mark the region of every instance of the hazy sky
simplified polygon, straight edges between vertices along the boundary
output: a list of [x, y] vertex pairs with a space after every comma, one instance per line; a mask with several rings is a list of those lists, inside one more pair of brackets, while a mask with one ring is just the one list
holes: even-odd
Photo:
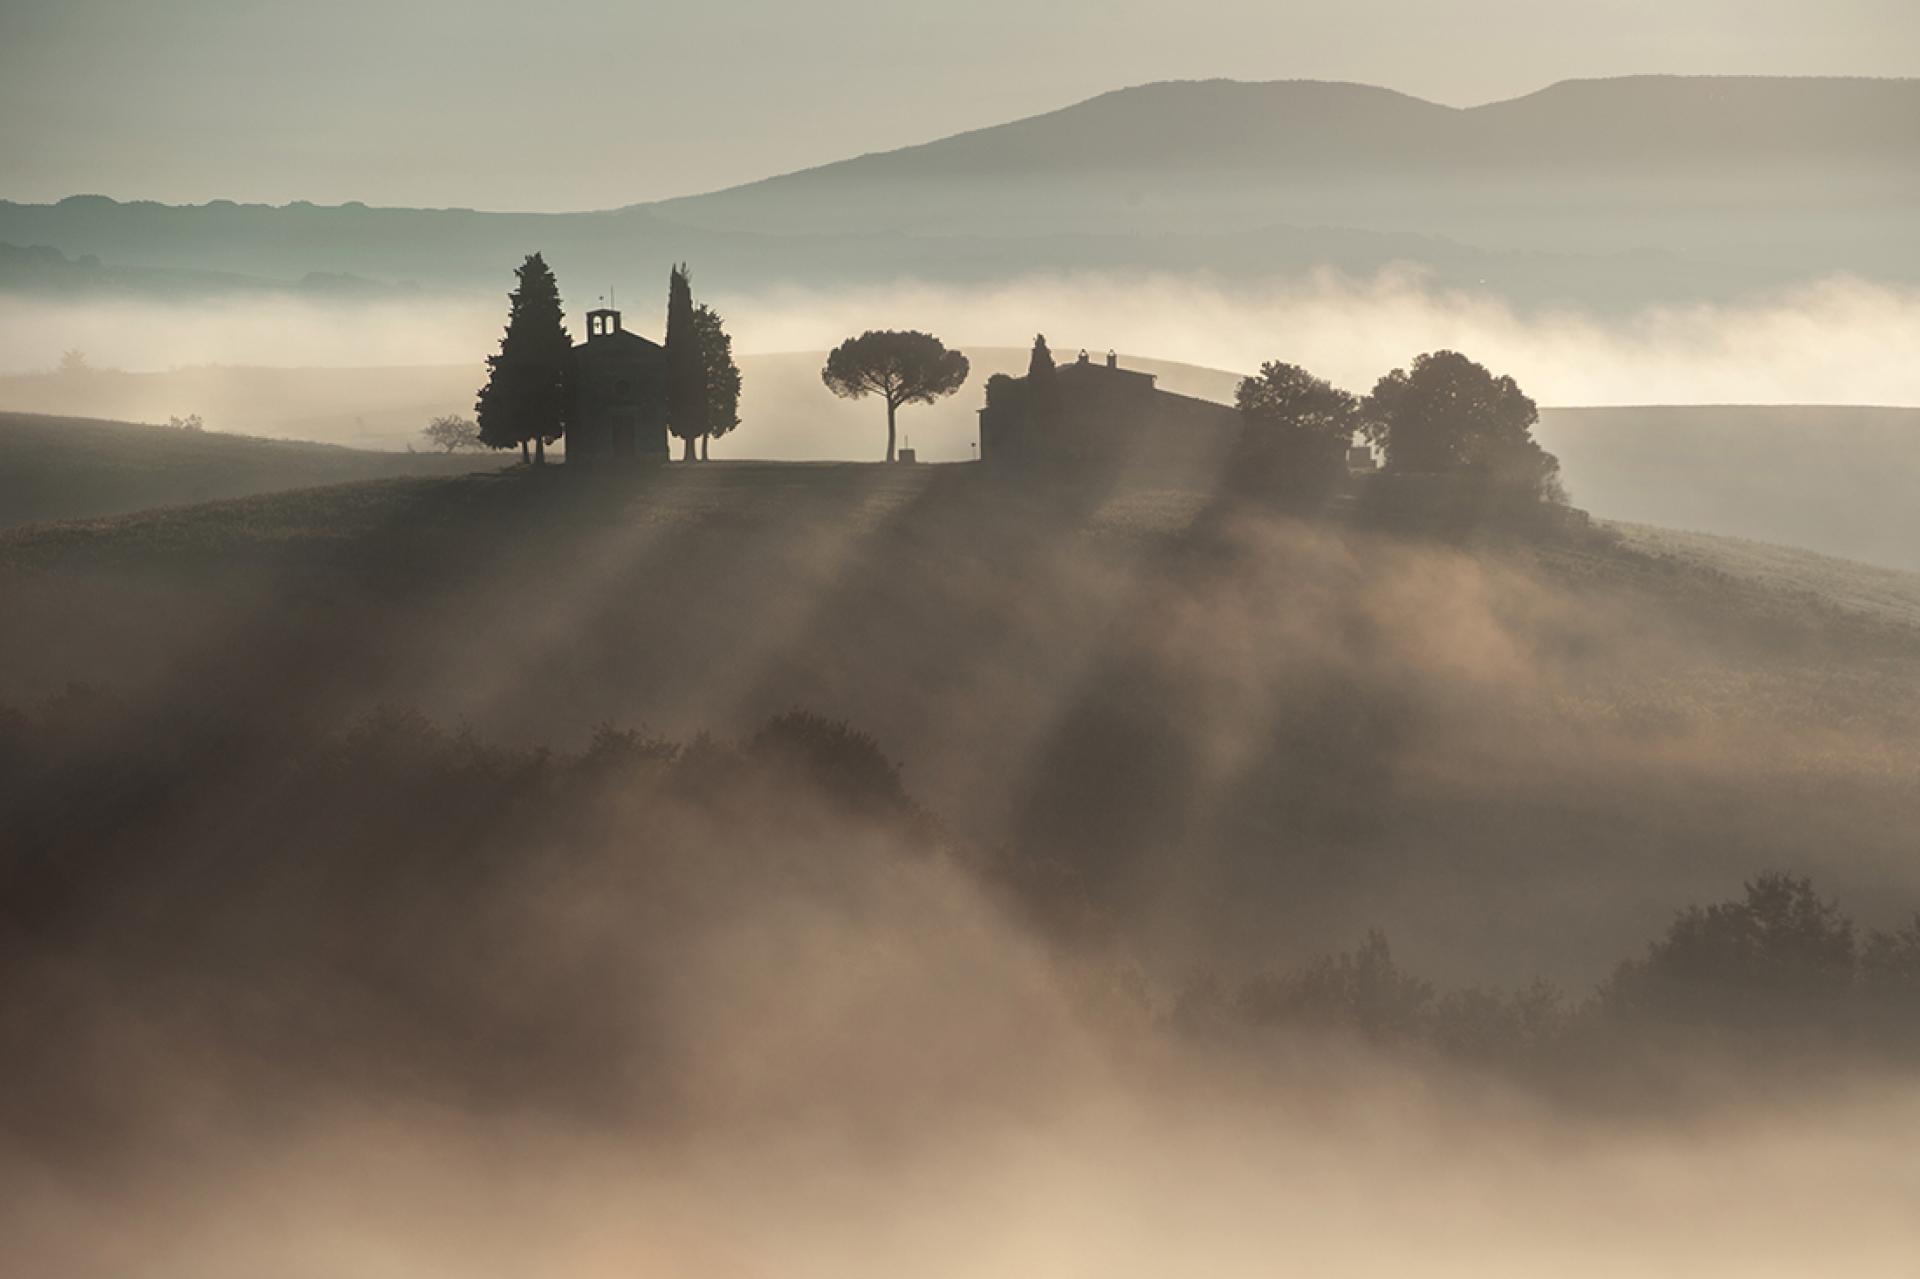
[[1644, 72], [1920, 75], [1920, 4], [1912, 0], [1404, 0], [1072, 0], [910, 4], [895, 0], [703, 0], [699, 3], [450, 0], [0, 0], [0, 198], [46, 200], [82, 191], [180, 202], [220, 198], [550, 209], [605, 207], [705, 189], [1031, 114], [1125, 85], [1169, 78], [1352, 78], [1461, 106], [1527, 92], [1562, 78]]

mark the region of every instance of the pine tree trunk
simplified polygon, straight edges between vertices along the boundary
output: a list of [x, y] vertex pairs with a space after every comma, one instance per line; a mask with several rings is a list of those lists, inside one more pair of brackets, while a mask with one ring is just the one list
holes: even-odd
[[522, 465], [529, 464], [530, 460], [529, 448], [527, 440], [521, 439], [522, 459]]
[[886, 462], [893, 463], [896, 459], [896, 405], [889, 401], [887, 406], [888, 418], [888, 431], [886, 455]]
[[683, 438], [683, 451], [682, 460], [689, 462], [697, 460], [695, 450], [694, 437], [688, 436]]
[[544, 438], [537, 434], [534, 438], [534, 464], [543, 466], [545, 461], [544, 452]]
[[700, 460], [704, 462], [709, 460], [709, 452], [708, 443], [711, 437], [704, 435], [701, 437], [700, 450]]

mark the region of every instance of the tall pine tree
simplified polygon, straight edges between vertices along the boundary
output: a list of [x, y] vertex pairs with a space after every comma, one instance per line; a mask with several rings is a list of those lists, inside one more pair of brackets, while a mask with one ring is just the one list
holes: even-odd
[[555, 278], [539, 253], [534, 253], [516, 270], [517, 286], [509, 295], [509, 315], [498, 354], [488, 358], [489, 378], [477, 397], [476, 412], [481, 443], [498, 450], [519, 445], [525, 462], [531, 442], [534, 462], [544, 463], [544, 447], [564, 434], [566, 394], [572, 344], [564, 324], [564, 313]]
[[724, 329], [722, 317], [707, 304], [698, 304], [694, 312], [694, 329], [702, 356], [706, 385], [706, 428], [701, 438], [700, 459], [707, 460], [710, 439], [729, 433], [739, 424], [738, 405], [741, 386], [741, 373], [733, 358], [730, 335]]
[[688, 267], [683, 263], [671, 270], [666, 335], [667, 369], [667, 411], [669, 432], [683, 441], [683, 461], [696, 461], [695, 442], [708, 431], [708, 398], [706, 365], [697, 328]]

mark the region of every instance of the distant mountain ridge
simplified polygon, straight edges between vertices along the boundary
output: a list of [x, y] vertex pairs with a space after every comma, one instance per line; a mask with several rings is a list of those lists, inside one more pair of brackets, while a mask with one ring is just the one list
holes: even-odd
[[603, 280], [662, 275], [670, 260], [694, 259], [710, 288], [924, 279], [976, 282], [1047, 270], [1211, 272], [1234, 278], [1289, 274], [1329, 262], [1361, 272], [1404, 260], [1433, 266], [1441, 285], [1467, 284], [1524, 300], [1623, 302], [1726, 294], [1837, 271], [1906, 283], [1920, 280], [1920, 80], [1734, 77], [1633, 77], [1560, 83], [1512, 100], [1456, 109], [1367, 85], [1325, 82], [1171, 81], [1121, 89], [1042, 115], [699, 195], [606, 211], [559, 214], [215, 203], [182, 207], [77, 196], [49, 206], [0, 202], [0, 244], [49, 247], [74, 259], [88, 254], [122, 269], [211, 272], [273, 280], [337, 277], [438, 288], [500, 287], [517, 256], [541, 248], [565, 278]]
[[1349, 82], [1302, 80], [1251, 82], [1220, 79], [1158, 82], [1111, 91], [1058, 110], [894, 150], [868, 154], [711, 193], [652, 203], [651, 207], [668, 211], [739, 191], [867, 167], [1005, 174], [1023, 163], [1037, 169], [1125, 167], [1143, 160], [1194, 168], [1222, 160], [1259, 164], [1320, 153], [1355, 161], [1538, 163], [1552, 159], [1624, 161], [1664, 155], [1693, 159], [1710, 150], [1732, 156], [1833, 155], [1837, 146], [1876, 161], [1920, 147], [1912, 112], [1920, 105], [1920, 79], [1635, 76], [1562, 81], [1523, 96], [1465, 108], [1446, 106], [1381, 87]]
[[[1485, 246], [1595, 251], [1654, 242], [1595, 235], [1574, 216], [1597, 200], [1611, 219], [1677, 205], [1690, 214], [1741, 206], [1762, 217], [1881, 208], [1910, 215], [1920, 197], [1920, 80], [1729, 77], [1634, 77], [1563, 82], [1524, 97], [1463, 109], [1371, 86], [1332, 82], [1169, 81], [1115, 91], [1060, 110], [903, 149], [876, 153], [718, 192], [646, 206], [658, 214], [712, 228], [792, 234], [831, 226], [926, 232], [1023, 227], [1219, 232], [1281, 222], [1457, 236]], [[1504, 244], [1485, 236], [1490, 218], [1512, 220], [1516, 205], [1547, 219], [1555, 232]]]
[[185, 268], [125, 266], [103, 262], [91, 253], [71, 258], [48, 245], [20, 246], [0, 242], [0, 290], [66, 297], [102, 296], [131, 293], [182, 299], [268, 292], [301, 294], [309, 297], [392, 296], [399, 287], [348, 275], [310, 272], [297, 280], [273, 280], [227, 272]]

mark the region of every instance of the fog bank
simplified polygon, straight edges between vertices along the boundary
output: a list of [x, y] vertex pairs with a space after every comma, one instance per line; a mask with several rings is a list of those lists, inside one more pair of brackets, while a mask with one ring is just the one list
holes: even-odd
[[1692, 1134], [1618, 1133], [1594, 1125], [1531, 1124], [1490, 1104], [1449, 1112], [1431, 1098], [1364, 1092], [1340, 1102], [1190, 1105], [1175, 1096], [1102, 1095], [1036, 1124], [935, 1132], [904, 1149], [871, 1149], [830, 1134], [783, 1129], [652, 1150], [617, 1136], [394, 1111], [329, 1115], [281, 1143], [238, 1141], [217, 1160], [83, 1203], [55, 1184], [18, 1188], [4, 1220], [14, 1232], [13, 1262], [38, 1273], [226, 1279], [266, 1272], [295, 1276], [450, 1274], [495, 1279], [542, 1273], [589, 1279], [647, 1273], [854, 1279], [1167, 1275], [1484, 1276], [1690, 1275], [1699, 1279], [1903, 1274], [1919, 1240], [1904, 1131], [1912, 1131], [1914, 1103], [1841, 1107]]
[[[1521, 312], [1492, 296], [1434, 289], [1412, 270], [1358, 279], [1327, 272], [1290, 284], [1241, 288], [1190, 278], [1075, 275], [971, 289], [906, 282], [886, 289], [794, 290], [714, 296], [743, 353], [824, 349], [867, 327], [918, 327], [959, 345], [1023, 346], [1042, 330], [1061, 353], [1086, 345], [1240, 372], [1276, 357], [1306, 365], [1338, 384], [1364, 391], [1379, 374], [1424, 350], [1450, 346], [1513, 375], [1541, 402], [1554, 404], [1739, 403], [1920, 404], [1920, 292], [1836, 277], [1736, 303], [1646, 308], [1616, 322], [1571, 310]], [[453, 295], [349, 304], [254, 299], [181, 306], [140, 302], [72, 304], [10, 294], [0, 300], [0, 373], [50, 368], [68, 348], [84, 350], [96, 366], [139, 370], [203, 364], [296, 366], [474, 364], [494, 348], [505, 298]], [[624, 289], [628, 327], [658, 337], [665, 307], [635, 282]], [[584, 282], [565, 281], [575, 330], [592, 299]]]

